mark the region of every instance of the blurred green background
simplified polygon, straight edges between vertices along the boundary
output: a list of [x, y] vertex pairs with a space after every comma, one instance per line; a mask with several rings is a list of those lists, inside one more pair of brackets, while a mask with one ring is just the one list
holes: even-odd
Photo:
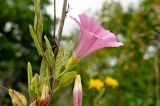
[[[88, 56], [80, 62], [79, 66], [76, 70], [81, 74], [84, 94], [83, 99], [83, 106], [160, 106], [160, 63], [160, 0], [145, 0], [141, 1], [139, 7], [135, 9], [131, 7], [127, 11], [123, 11], [122, 7], [119, 2], [112, 2], [110, 3], [106, 0], [103, 4], [102, 8], [94, 14], [103, 27], [110, 30], [116, 34], [119, 40], [124, 43], [124, 47], [112, 48], [107, 48], [99, 51]], [[8, 88], [12, 88], [24, 93], [28, 97], [27, 88], [27, 80], [26, 69], [27, 63], [29, 60], [32, 64], [34, 72], [38, 72], [41, 58], [37, 54], [35, 46], [31, 37], [28, 29], [28, 25], [34, 21], [34, 8], [31, 0], [0, 0], [0, 84]], [[64, 88], [56, 94], [53, 99], [53, 106], [72, 106], [72, 93], [73, 83], [69, 86]], [[100, 79], [103, 83], [108, 75], [109, 76], [117, 80], [120, 85], [114, 89], [108, 86], [104, 86], [99, 90], [92, 88], [90, 89], [88, 84], [90, 79]], [[46, 14], [46, 10], [45, 7], [49, 4], [48, 0], [41, 0], [43, 14], [44, 24], [44, 32], [52, 42], [53, 40], [50, 32], [53, 28], [53, 20], [51, 20], [50, 16]], [[6, 91], [0, 88], [0, 106], [10, 106], [11, 104], [10, 98]], [[73, 40], [74, 43], [78, 40], [77, 37], [78, 30], [77, 30], [69, 35], [73, 35], [65, 37], [64, 41]]]

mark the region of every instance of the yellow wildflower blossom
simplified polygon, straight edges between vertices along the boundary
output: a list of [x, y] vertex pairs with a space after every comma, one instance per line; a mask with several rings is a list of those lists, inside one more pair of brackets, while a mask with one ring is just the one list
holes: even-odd
[[118, 87], [119, 85], [118, 81], [117, 80], [112, 78], [112, 77], [107, 76], [105, 80], [106, 85], [111, 87], [114, 88]]
[[89, 88], [97, 88], [95, 89], [100, 90], [104, 85], [102, 81], [98, 79], [90, 79], [89, 84]]

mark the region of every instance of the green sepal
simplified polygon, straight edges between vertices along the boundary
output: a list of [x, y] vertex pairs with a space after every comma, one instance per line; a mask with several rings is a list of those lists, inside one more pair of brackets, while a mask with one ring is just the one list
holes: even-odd
[[76, 67], [80, 60], [81, 59], [75, 56], [73, 54], [68, 60], [66, 64], [65, 65], [65, 70], [62, 72], [64, 73], [72, 70]]
[[70, 71], [72, 72], [67, 72], [60, 77], [59, 86], [61, 87], [65, 87], [66, 86], [72, 82], [76, 74], [76, 72], [74, 71]]

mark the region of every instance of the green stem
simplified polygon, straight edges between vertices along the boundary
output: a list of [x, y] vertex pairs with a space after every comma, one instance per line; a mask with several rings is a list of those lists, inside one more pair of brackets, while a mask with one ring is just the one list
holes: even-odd
[[[55, 58], [56, 56], [57, 52], [58, 54], [59, 45], [60, 47], [60, 42], [62, 35], [63, 28], [65, 20], [66, 12], [67, 4], [67, 0], [64, 0], [63, 5], [62, 13], [59, 27], [57, 37], [56, 43], [57, 45], [55, 52]], [[52, 98], [54, 93], [54, 89], [52, 88], [52, 92], [51, 90], [49, 102], [49, 104]], [[55, 81], [55, 80], [54, 78], [52, 85], [54, 88], [55, 84], [54, 85]], [[52, 76], [54, 76], [53, 73]], [[55, 8], [55, 7], [54, 6], [54, 8]]]
[[156, 106], [160, 106], [160, 97], [159, 92], [160, 94], [159, 89], [160, 91], [159, 80], [159, 73], [160, 75], [159, 71], [158, 60], [158, 55], [155, 55], [154, 60], [154, 67], [156, 80], [156, 95], [157, 93], [156, 98], [156, 102], [157, 100]]

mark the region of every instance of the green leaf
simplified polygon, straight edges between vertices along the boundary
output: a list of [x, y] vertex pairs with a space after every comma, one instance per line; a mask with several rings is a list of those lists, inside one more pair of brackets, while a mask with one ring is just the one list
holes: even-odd
[[42, 59], [40, 71], [40, 75], [42, 79], [43, 78], [46, 85], [48, 85], [48, 86], [50, 90], [50, 70], [48, 65], [46, 59]]
[[68, 72], [62, 75], [60, 79], [59, 86], [62, 87], [66, 86], [72, 82], [76, 74], [76, 72], [74, 71], [70, 71], [72, 72]]
[[47, 37], [45, 36], [44, 36], [46, 43], [47, 49], [45, 53], [45, 56], [47, 60], [48, 61], [51, 68], [53, 68], [54, 62], [55, 62], [54, 55], [52, 51], [52, 48], [50, 43]]
[[39, 41], [36, 34], [35, 33], [32, 26], [33, 25], [29, 25], [29, 29], [32, 37], [34, 41], [39, 55], [43, 55], [43, 50], [42, 46]]
[[46, 42], [46, 45], [48, 49], [52, 50], [52, 48], [50, 43], [46, 35], [45, 34], [44, 38]]
[[29, 95], [30, 93], [30, 89], [31, 81], [33, 76], [32, 75], [32, 67], [29, 61], [28, 64], [27, 70], [28, 76], [28, 85]]
[[37, 35], [39, 40], [41, 41], [39, 42], [42, 42], [42, 38], [43, 26], [43, 20], [41, 10], [40, 0], [33, 0], [33, 1], [35, 8], [35, 13], [34, 26], [34, 30]]
[[58, 80], [59, 79], [62, 66], [63, 59], [64, 53], [64, 47], [61, 45], [59, 48], [59, 50], [56, 58], [55, 69], [55, 78]]
[[47, 49], [45, 52], [45, 56], [47, 60], [48, 64], [50, 68], [54, 68], [54, 61], [55, 63], [54, 55], [51, 50]]

